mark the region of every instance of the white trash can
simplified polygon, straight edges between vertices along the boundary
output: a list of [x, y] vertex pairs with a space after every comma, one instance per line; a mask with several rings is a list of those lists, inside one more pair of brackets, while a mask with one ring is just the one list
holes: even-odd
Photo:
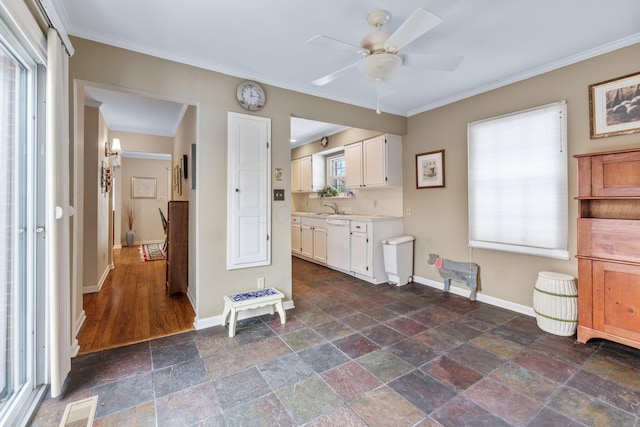
[[414, 236], [402, 236], [382, 241], [385, 270], [387, 274], [389, 283], [401, 286], [413, 281], [412, 272], [413, 274], [413, 248]]

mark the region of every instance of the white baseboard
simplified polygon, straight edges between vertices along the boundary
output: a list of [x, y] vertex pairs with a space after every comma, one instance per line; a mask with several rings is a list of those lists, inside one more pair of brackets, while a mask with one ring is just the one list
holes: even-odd
[[[217, 315], [219, 316], [214, 316], [203, 319], [199, 319], [196, 317], [194, 324], [195, 329], [198, 330], [204, 329], [209, 327], [218, 326], [222, 325], [222, 315]], [[243, 310], [238, 313], [238, 320], [255, 317], [270, 313], [270, 307], [266, 306], [250, 310]], [[285, 310], [287, 310], [295, 308], [293, 300], [283, 301], [283, 306]]]
[[73, 338], [71, 348], [71, 356], [74, 357], [77, 355], [80, 349], [79, 344], [77, 337], [83, 325], [86, 320], [86, 311], [82, 310], [79, 317], [77, 318], [75, 323], [74, 330]]
[[99, 292], [101, 289], [110, 271], [114, 269], [115, 268], [115, 264], [111, 263], [113, 264], [108, 265], [104, 272], [99, 280], [97, 285], [86, 286], [83, 286], [83, 294]]
[[[533, 317], [535, 317], [535, 313], [532, 307], [526, 306], [483, 294], [479, 292], [476, 295], [476, 300], [482, 302], [498, 307], [510, 310], [515, 312]], [[425, 278], [418, 276], [413, 276], [413, 282], [424, 285], [444, 291], [444, 283]], [[462, 296], [468, 298], [472, 294], [470, 290], [459, 288], [452, 285], [450, 287], [450, 293]]]
[[[137, 246], [144, 244], [161, 244], [165, 242], [165, 241], [166, 240], [163, 239], [159, 240], [146, 240], [134, 241], [134, 244], [130, 247]], [[126, 241], [121, 242], [121, 245], [114, 246], [114, 249], [118, 247], [121, 248], [130, 246], [126, 244]]]
[[113, 246], [113, 249], [121, 249], [122, 247], [122, 245], [121, 244], [117, 244]]

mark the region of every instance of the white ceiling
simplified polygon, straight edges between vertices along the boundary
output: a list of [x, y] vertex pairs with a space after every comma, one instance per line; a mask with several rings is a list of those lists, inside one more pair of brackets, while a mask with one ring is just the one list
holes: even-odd
[[212, 1], [192, 0], [112, 0], [106, 1], [56, 0], [62, 8], [62, 18], [68, 34], [276, 86], [372, 109], [376, 108], [375, 85], [355, 69], [323, 87], [313, 86], [310, 81], [356, 62], [359, 58], [352, 52], [319, 47], [305, 43], [314, 35], [321, 34], [356, 45], [372, 29], [365, 19], [372, 9], [383, 8], [391, 12], [391, 20], [383, 27], [391, 33], [419, 6], [439, 15], [444, 22], [404, 48], [401, 53], [461, 55], [465, 58], [455, 71], [449, 72], [403, 66], [394, 80], [387, 84], [379, 105], [384, 112], [409, 116], [619, 48], [640, 42], [640, 0], [547, 0], [527, 1], [505, 0], [405, 0], [401, 2], [390, 0], [329, 0], [319, 1], [281, 0], [274, 2], [255, 0]]
[[320, 122], [307, 119], [292, 117], [291, 120], [291, 148], [296, 147], [312, 141], [318, 140], [324, 136], [330, 136], [347, 129], [347, 127], [338, 125]]
[[150, 134], [171, 137], [175, 135], [188, 105], [148, 97], [137, 94], [94, 87], [85, 86], [85, 105], [100, 107], [107, 125], [111, 130], [129, 132]]

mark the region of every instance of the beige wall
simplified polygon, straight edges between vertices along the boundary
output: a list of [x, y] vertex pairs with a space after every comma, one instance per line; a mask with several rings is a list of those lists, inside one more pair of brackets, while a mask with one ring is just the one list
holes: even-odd
[[[194, 213], [196, 217], [197, 239], [190, 239], [190, 267], [196, 266], [194, 275], [190, 275], [190, 286], [196, 286], [198, 296], [196, 306], [198, 319], [221, 315], [223, 306], [222, 295], [255, 288], [257, 277], [265, 277], [266, 286], [275, 286], [291, 298], [290, 214], [291, 198], [288, 192], [285, 202], [274, 202], [272, 206], [272, 266], [226, 271], [226, 219], [227, 111], [247, 113], [238, 104], [235, 98], [236, 87], [243, 79], [229, 76], [73, 37], [75, 53], [70, 60], [70, 77], [76, 90], [91, 82], [153, 94], [197, 106], [199, 119], [197, 127], [198, 151], [198, 171], [196, 192], [197, 206]], [[403, 135], [406, 130], [406, 118], [386, 114], [378, 115], [374, 111], [264, 85], [267, 98], [266, 106], [256, 114], [272, 120], [272, 168], [283, 168], [285, 178], [290, 176], [290, 119], [292, 115], [354, 127]]]
[[[133, 226], [135, 233], [135, 244], [164, 241], [165, 237], [159, 212], [159, 208], [167, 216], [168, 186], [168, 172], [171, 167], [171, 160], [160, 160], [129, 158], [122, 158], [121, 163], [121, 199], [120, 220], [122, 225], [118, 240], [122, 246], [126, 246], [126, 234], [128, 230], [128, 221], [126, 213], [127, 206], [133, 206], [135, 210], [135, 216]], [[156, 178], [156, 199], [149, 199], [131, 198], [131, 177]]]
[[119, 138], [121, 142], [122, 150], [127, 151], [145, 153], [172, 154], [173, 150], [173, 137], [127, 132], [111, 130], [110, 133], [111, 141], [114, 138]]
[[[131, 152], [142, 155], [151, 154], [164, 154], [168, 156], [172, 156], [173, 146], [173, 137], [162, 136], [110, 130], [109, 135], [111, 141], [115, 138], [119, 138], [121, 142], [122, 150], [126, 152]], [[122, 154], [119, 159], [120, 166], [114, 167], [115, 214], [114, 227], [114, 235], [116, 236], [115, 247], [119, 247], [124, 244], [126, 240], [124, 237], [128, 229], [127, 219], [123, 212], [123, 202], [129, 201], [130, 189], [130, 176], [143, 176], [128, 173], [126, 178], [122, 176], [123, 172], [121, 164], [125, 157]], [[164, 201], [159, 206], [166, 206], [167, 198], [167, 178], [163, 177], [162, 193]], [[149, 239], [143, 238], [142, 242], [157, 240], [161, 238], [156, 236], [155, 240], [149, 237]], [[136, 240], [140, 241], [141, 236], [137, 235]], [[155, 230], [153, 235], [157, 235], [157, 230]], [[171, 166], [169, 161], [167, 168]], [[163, 210], [166, 214], [166, 207]]]
[[84, 196], [83, 249], [81, 253], [83, 266], [83, 288], [93, 290], [101, 284], [110, 267], [111, 261], [110, 220], [110, 199], [107, 193], [103, 193], [100, 187], [100, 176], [101, 166], [111, 167], [111, 159], [104, 158], [104, 146], [107, 139], [108, 130], [103, 117], [98, 108], [94, 107], [84, 107], [84, 140], [86, 144], [84, 151], [84, 169], [88, 171], [85, 175], [83, 192]]
[[[576, 182], [577, 169], [574, 154], [640, 146], [640, 135], [619, 136], [602, 139], [590, 139], [588, 85], [636, 72], [640, 69], [640, 44], [588, 60], [409, 118], [407, 135], [404, 139], [404, 208], [411, 208], [413, 214], [405, 218], [405, 232], [415, 236], [415, 275], [441, 281], [437, 271], [426, 264], [427, 256], [432, 252], [457, 261], [475, 261], [481, 266], [482, 293], [487, 295], [530, 307], [532, 303], [533, 287], [539, 271], [554, 271], [577, 275], [576, 248], [576, 231], [577, 203], [574, 199], [577, 191]], [[470, 251], [468, 247], [467, 184], [467, 123], [560, 100], [566, 100], [568, 112], [569, 218], [569, 250], [571, 259], [567, 261], [476, 249]], [[415, 190], [415, 154], [445, 149], [446, 188]]]

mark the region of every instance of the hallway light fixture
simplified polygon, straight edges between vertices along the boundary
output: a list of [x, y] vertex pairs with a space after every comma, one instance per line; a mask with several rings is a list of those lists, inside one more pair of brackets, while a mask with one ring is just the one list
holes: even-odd
[[112, 144], [108, 141], [105, 142], [105, 157], [116, 156], [117, 158], [118, 154], [122, 151], [119, 138], [114, 138]]

